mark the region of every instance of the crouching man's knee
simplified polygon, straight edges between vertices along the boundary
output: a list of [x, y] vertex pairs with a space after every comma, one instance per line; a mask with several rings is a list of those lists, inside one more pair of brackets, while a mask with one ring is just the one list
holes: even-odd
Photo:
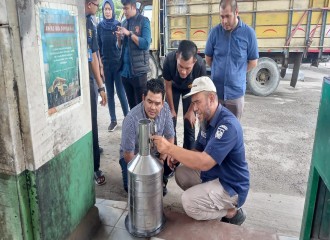
[[202, 212], [197, 201], [192, 198], [192, 197], [188, 195], [186, 191], [182, 194], [181, 200], [182, 198], [182, 204], [185, 211], [188, 216], [196, 220], [204, 220]]
[[185, 191], [185, 190], [189, 189], [189, 188], [201, 183], [200, 177], [198, 172], [195, 170], [190, 169], [182, 165], [176, 169], [175, 175], [175, 179], [177, 184], [181, 189]]

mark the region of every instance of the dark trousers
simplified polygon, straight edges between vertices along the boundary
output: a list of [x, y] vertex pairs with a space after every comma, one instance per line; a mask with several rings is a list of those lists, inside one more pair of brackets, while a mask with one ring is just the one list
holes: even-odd
[[94, 78], [90, 77], [90, 94], [91, 114], [92, 129], [93, 143], [93, 151], [94, 167], [94, 171], [98, 171], [100, 166], [100, 154], [99, 149], [98, 134], [97, 115], [97, 105], [96, 94], [94, 86], [94, 82], [95, 82]]
[[137, 77], [128, 78], [122, 77], [122, 82], [124, 86], [126, 94], [130, 109], [134, 108], [137, 105], [142, 101], [142, 97], [144, 92], [146, 88], [147, 78], [147, 74], [144, 74], [144, 75]]
[[[195, 143], [195, 127], [191, 127], [191, 126], [190, 122], [186, 119], [184, 119], [184, 133], [183, 148], [184, 148], [189, 150], [194, 149]], [[180, 100], [180, 96], [184, 96], [186, 94], [190, 92], [190, 89], [186, 90], [183, 90], [172, 87], [173, 102], [175, 110], [178, 116], [178, 109]], [[183, 115], [184, 116], [188, 110], [191, 103], [191, 97], [189, 97], [185, 99], [182, 99]], [[177, 118], [173, 118], [174, 127], [175, 131], [175, 144], [177, 144], [177, 136], [176, 132]]]

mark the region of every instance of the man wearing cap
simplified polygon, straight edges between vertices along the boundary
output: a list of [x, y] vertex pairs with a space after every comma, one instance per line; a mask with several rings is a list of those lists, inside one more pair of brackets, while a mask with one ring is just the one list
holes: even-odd
[[245, 211], [241, 208], [245, 201], [249, 190], [249, 172], [247, 163], [245, 159], [245, 151], [243, 137], [243, 131], [238, 119], [226, 108], [219, 103], [215, 85], [209, 77], [199, 77], [193, 81], [190, 93], [183, 97], [191, 97], [193, 108], [198, 118], [200, 124], [200, 128], [195, 147], [195, 151], [187, 150], [168, 142], [167, 140], [160, 136], [153, 136], [152, 138], [157, 148], [158, 152], [169, 155], [176, 160], [169, 160], [168, 163], [171, 168], [178, 160], [181, 164], [176, 170], [175, 178], [177, 183], [184, 191], [182, 198], [182, 204], [185, 211], [189, 216], [197, 220], [206, 220], [217, 219], [237, 225], [241, 225], [244, 221], [246, 217]]

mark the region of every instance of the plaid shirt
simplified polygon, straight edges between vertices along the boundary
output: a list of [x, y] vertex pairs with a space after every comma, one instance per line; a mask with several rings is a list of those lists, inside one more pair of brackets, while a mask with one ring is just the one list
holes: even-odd
[[[141, 103], [134, 107], [128, 114], [123, 121], [121, 142], [120, 147], [120, 158], [123, 158], [123, 152], [134, 152], [135, 156], [139, 151], [139, 142], [138, 138], [139, 126], [139, 120], [147, 118], [144, 108], [143, 101]], [[175, 134], [174, 129], [172, 117], [168, 104], [164, 101], [164, 105], [157, 117], [155, 118], [154, 123], [156, 127], [156, 135], [164, 136], [167, 140], [174, 138]], [[154, 155], [156, 151], [151, 149], [151, 150]]]

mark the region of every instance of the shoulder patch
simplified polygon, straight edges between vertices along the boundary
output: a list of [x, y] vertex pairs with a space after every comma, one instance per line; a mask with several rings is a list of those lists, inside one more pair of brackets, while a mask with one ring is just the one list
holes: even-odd
[[220, 139], [221, 139], [225, 131], [228, 130], [227, 126], [223, 125], [220, 125], [217, 130], [215, 134], [215, 138]]

